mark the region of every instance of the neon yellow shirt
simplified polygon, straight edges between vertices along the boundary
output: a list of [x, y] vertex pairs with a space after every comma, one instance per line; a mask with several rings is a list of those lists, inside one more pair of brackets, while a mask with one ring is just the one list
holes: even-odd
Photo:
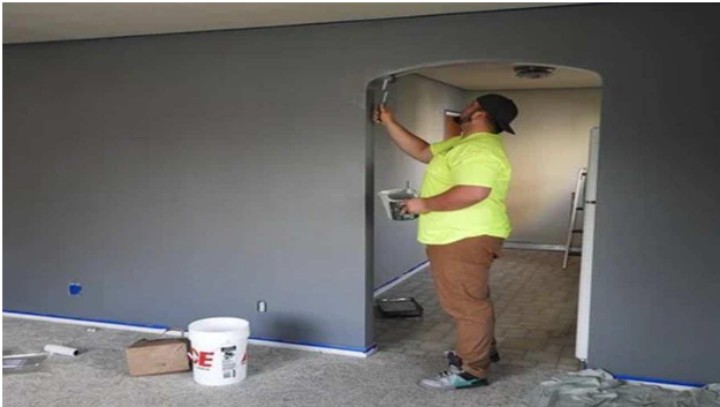
[[419, 196], [424, 198], [439, 195], [458, 185], [483, 186], [491, 189], [490, 195], [481, 202], [460, 210], [431, 212], [419, 216], [418, 241], [424, 244], [447, 244], [470, 237], [485, 235], [503, 238], [507, 238], [512, 230], [506, 211], [505, 200], [511, 176], [511, 168], [502, 144], [502, 136], [489, 133], [476, 133], [466, 136], [457, 136], [430, 146], [433, 157], [427, 167]]

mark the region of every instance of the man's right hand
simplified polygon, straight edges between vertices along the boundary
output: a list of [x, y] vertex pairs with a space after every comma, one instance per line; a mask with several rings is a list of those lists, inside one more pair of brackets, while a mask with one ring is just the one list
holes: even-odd
[[376, 123], [380, 123], [386, 125], [394, 122], [395, 120], [394, 115], [384, 104], [379, 106], [376, 110], [374, 115], [374, 119]]
[[411, 157], [421, 162], [428, 163], [432, 158], [432, 153], [429, 147], [429, 144], [409, 131], [396, 121], [392, 112], [383, 104], [378, 107], [374, 112], [373, 117], [374, 121], [383, 125], [385, 129], [394, 142], [400, 149]]

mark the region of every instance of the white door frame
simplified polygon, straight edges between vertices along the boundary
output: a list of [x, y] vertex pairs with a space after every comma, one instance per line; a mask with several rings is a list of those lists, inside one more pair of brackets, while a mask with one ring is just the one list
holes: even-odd
[[594, 236], [595, 223], [597, 174], [600, 133], [599, 127], [593, 127], [590, 132], [588, 165], [584, 201], [583, 237], [580, 270], [576, 345], [575, 356], [584, 363], [588, 358], [590, 315], [590, 296], [591, 292]]

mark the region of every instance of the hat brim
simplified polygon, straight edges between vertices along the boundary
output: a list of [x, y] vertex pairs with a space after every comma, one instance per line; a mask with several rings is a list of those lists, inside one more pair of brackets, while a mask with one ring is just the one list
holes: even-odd
[[511, 128], [509, 124], [503, 123], [497, 123], [498, 127], [504, 131], [509, 133], [515, 135], [515, 131]]

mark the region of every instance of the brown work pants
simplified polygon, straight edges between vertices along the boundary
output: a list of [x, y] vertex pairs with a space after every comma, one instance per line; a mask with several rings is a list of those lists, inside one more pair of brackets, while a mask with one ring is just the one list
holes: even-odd
[[494, 259], [500, 256], [504, 239], [490, 236], [480, 236], [465, 239], [445, 245], [427, 245], [427, 253], [440, 304], [445, 311], [453, 318], [456, 324], [457, 338], [456, 352], [463, 360], [463, 370], [480, 378], [487, 378], [490, 365], [490, 350], [494, 343], [494, 311], [489, 288], [489, 270]]

